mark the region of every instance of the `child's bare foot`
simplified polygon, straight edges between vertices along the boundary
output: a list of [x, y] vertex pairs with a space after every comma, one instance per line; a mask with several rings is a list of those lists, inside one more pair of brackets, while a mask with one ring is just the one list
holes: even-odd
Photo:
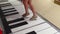
[[36, 20], [37, 16], [31, 16], [33, 17], [29, 20]]
[[29, 15], [29, 14], [30, 13], [26, 13], [21, 16], [25, 17]]

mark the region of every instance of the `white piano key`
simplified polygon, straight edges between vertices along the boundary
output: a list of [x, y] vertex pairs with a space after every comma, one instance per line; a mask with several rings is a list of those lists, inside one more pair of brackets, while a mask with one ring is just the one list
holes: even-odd
[[15, 13], [18, 11], [14, 11], [16, 12], [5, 13], [4, 15]]
[[[24, 34], [32, 31], [37, 31], [45, 29], [51, 27], [49, 24], [45, 23], [34, 27], [29, 28], [22, 31], [18, 31], [13, 33], [14, 34], [22, 34], [20, 33]], [[16, 28], [16, 30], [17, 30], [17, 29]]]
[[8, 3], [10, 2], [1, 2], [0, 4], [3, 4]]
[[60, 34], [60, 32], [55, 32], [57, 33], [53, 33], [56, 34]]
[[1, 7], [3, 11], [5, 9], [13, 8], [13, 6], [5, 6], [7, 7]]
[[60, 34], [60, 33], [56, 33], [56, 34]]
[[52, 27], [47, 23], [43, 23], [45, 24], [42, 24], [33, 28], [35, 32], [36, 31], [37, 32], [42, 30], [45, 29]]
[[23, 17], [18, 14], [15, 15], [8, 16], [6, 17], [7, 21], [9, 21], [19, 18]]
[[60, 33], [56, 33], [56, 34], [60, 34]]
[[15, 0], [10, 0], [7, 2], [9, 2], [15, 6], [20, 5], [22, 5], [21, 1]]
[[45, 30], [39, 31], [41, 32], [37, 32], [37, 34], [55, 34], [53, 33], [57, 32], [54, 28], [50, 27], [52, 28], [49, 28]]
[[[31, 20], [27, 21], [29, 24], [35, 24], [33, 23], [37, 24], [39, 21], [39, 23], [43, 22], [47, 22], [46, 21], [42, 19], [42, 18], [37, 15], [37, 16], [36, 20], [29, 21]], [[29, 18], [31, 18], [30, 15]]]

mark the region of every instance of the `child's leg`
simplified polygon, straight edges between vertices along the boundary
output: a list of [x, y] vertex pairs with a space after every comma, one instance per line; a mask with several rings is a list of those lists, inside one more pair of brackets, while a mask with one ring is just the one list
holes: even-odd
[[23, 3], [25, 8], [26, 13], [23, 15], [24, 17], [28, 15], [29, 15], [28, 10], [28, 5], [29, 7], [28, 2], [28, 0], [22, 0]]
[[37, 16], [36, 17], [36, 12], [31, 2], [33, 1], [31, 0], [28, 1], [28, 2], [31, 9], [33, 13], [33, 14], [32, 18], [36, 18]]

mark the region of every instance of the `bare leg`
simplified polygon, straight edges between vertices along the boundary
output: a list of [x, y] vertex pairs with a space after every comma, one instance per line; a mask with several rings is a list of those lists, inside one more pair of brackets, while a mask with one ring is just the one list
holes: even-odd
[[28, 10], [28, 5], [29, 7], [28, 2], [28, 0], [22, 0], [23, 3], [25, 8], [26, 13], [22, 15], [24, 16], [24, 17], [28, 15], [29, 15]]
[[36, 12], [31, 2], [33, 1], [31, 0], [28, 1], [28, 2], [31, 9], [33, 13], [32, 19], [33, 18], [34, 20], [37, 16], [36, 17]]

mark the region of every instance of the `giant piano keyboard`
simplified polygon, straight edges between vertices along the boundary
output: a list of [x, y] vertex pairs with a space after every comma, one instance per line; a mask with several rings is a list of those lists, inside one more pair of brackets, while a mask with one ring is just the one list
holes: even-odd
[[[57, 31], [44, 20], [40, 17], [38, 16], [37, 15], [37, 19], [33, 21], [26, 20], [24, 17], [20, 16], [19, 11], [16, 10], [12, 4], [8, 3], [3, 3], [5, 4], [0, 4], [0, 14], [1, 18], [5, 31], [6, 34], [52, 34], [56, 34]], [[49, 33], [47, 33], [47, 32], [48, 32]]]

